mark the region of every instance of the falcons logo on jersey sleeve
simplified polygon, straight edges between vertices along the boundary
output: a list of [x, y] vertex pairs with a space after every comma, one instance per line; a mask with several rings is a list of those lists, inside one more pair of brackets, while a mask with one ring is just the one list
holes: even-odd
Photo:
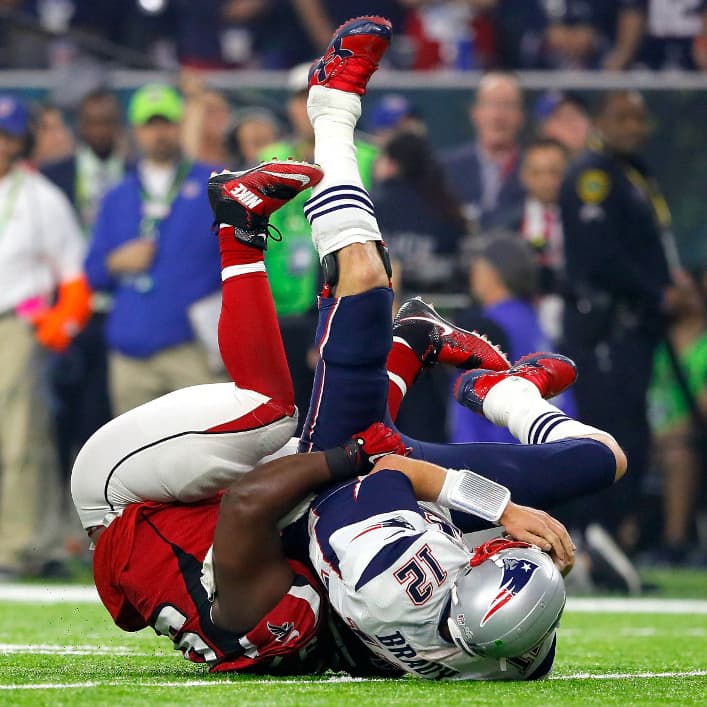
[[534, 562], [527, 560], [520, 560], [512, 558], [503, 558], [503, 572], [499, 591], [490, 603], [485, 614], [480, 622], [480, 626], [484, 626], [487, 621], [504, 606], [526, 586], [539, 566]]
[[299, 631], [295, 629], [294, 622], [291, 621], [278, 625], [267, 622], [267, 628], [275, 638], [276, 642], [284, 644], [297, 639], [300, 635]]

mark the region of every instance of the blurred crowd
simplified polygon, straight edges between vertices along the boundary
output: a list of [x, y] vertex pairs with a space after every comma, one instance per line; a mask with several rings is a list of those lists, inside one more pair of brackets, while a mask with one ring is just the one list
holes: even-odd
[[[614, 434], [628, 453], [631, 471], [611, 493], [560, 512], [590, 550], [599, 528], [616, 546], [653, 564], [705, 564], [703, 484], [707, 462], [707, 280], [703, 267], [683, 268], [673, 245], [669, 207], [641, 154], [651, 120], [640, 93], [614, 90], [591, 105], [572, 93], [548, 92], [527, 112], [525, 95], [513, 73], [487, 72], [467, 105], [471, 141], [440, 152], [430, 143], [426, 122], [407, 95], [390, 93], [374, 99], [357, 142], [359, 166], [393, 259], [396, 298], [424, 293], [460, 325], [484, 332], [514, 359], [536, 350], [561, 350], [576, 359], [581, 376], [572, 393], [555, 402], [565, 411]], [[72, 112], [48, 104], [29, 106], [13, 94], [0, 95], [0, 273], [5, 286], [0, 297], [0, 403], [0, 579], [26, 574], [63, 575], [69, 558], [86, 550], [68, 500], [68, 480], [75, 455], [91, 433], [114, 415], [187, 385], [225, 380], [215, 339], [220, 305], [220, 266], [205, 189], [211, 169], [244, 169], [271, 157], [313, 160], [313, 133], [306, 114], [307, 63], [290, 70], [285, 101], [287, 121], [262, 105], [233, 106], [226, 95], [210, 87], [201, 72], [184, 72], [179, 90], [162, 84], [146, 85], [131, 95], [126, 110], [114, 91], [100, 87], [84, 95]], [[266, 262], [301, 411], [307, 408], [316, 353], [311, 350], [320, 271], [300, 197], [273, 215], [272, 223], [285, 237], [267, 249]], [[431, 441], [514, 441], [502, 431], [454, 403], [447, 370], [426, 370], [403, 404], [398, 425], [411, 435]], [[471, 18], [490, 17], [509, 2], [401, 3], [409, 18], [463, 10]], [[275, 3], [228, 3], [224, 7], [266, 6], [273, 12]], [[337, 10], [349, 15], [352, 3], [337, 3]], [[192, 5], [172, 2], [172, 10]]]
[[0, 0], [0, 68], [44, 68], [68, 65], [87, 53], [137, 68], [173, 68], [177, 65], [213, 69], [238, 68], [287, 69], [315, 55], [325, 47], [334, 27], [352, 16], [375, 13], [391, 18], [397, 32], [387, 60], [391, 68], [420, 70], [441, 69], [524, 69], [625, 70], [633, 68], [707, 70], [707, 4], [702, 0], [378, 0], [374, 2], [355, 0], [112, 0]]

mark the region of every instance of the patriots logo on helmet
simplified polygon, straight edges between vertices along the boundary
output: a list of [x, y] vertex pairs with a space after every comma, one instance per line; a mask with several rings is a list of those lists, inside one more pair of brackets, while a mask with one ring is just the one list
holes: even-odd
[[480, 622], [480, 626], [484, 626], [486, 622], [515, 596], [527, 585], [535, 572], [539, 567], [539, 565], [531, 561], [525, 559], [521, 560], [514, 558], [503, 558], [503, 572], [501, 582], [498, 593], [490, 603], [485, 614]]
[[274, 625], [267, 621], [267, 628], [275, 638], [276, 641], [282, 643], [286, 643], [299, 637], [301, 632], [295, 630], [293, 622], [285, 622], [281, 625]]

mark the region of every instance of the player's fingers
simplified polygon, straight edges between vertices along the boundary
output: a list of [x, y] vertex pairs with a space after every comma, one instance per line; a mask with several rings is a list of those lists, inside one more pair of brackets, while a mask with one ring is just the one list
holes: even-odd
[[560, 538], [550, 524], [544, 520], [533, 530], [539, 537], [543, 538], [544, 542], [541, 546], [545, 550], [553, 553], [563, 563], [569, 559], [566, 552], [563, 544]]
[[510, 534], [514, 539], [536, 545], [548, 553], [551, 549], [550, 545], [542, 536], [526, 530], [513, 533]]
[[574, 556], [575, 547], [565, 526], [550, 515], [546, 515], [545, 521], [548, 527], [551, 528], [561, 545], [565, 554], [568, 559]]

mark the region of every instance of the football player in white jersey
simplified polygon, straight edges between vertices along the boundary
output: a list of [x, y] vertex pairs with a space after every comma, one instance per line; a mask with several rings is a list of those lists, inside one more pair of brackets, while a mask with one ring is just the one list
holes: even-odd
[[[556, 627], [564, 607], [565, 593], [561, 573], [571, 568], [575, 549], [564, 527], [544, 512], [517, 504], [535, 501], [544, 507], [584, 490], [608, 485], [625, 473], [627, 459], [611, 435], [571, 419], [545, 400], [572, 384], [576, 375], [573, 362], [556, 354], [528, 355], [507, 371], [473, 370], [460, 376], [456, 390], [457, 401], [509, 429], [524, 445], [429, 445], [404, 438], [416, 459], [390, 455], [379, 460], [373, 474], [322, 493], [313, 504], [309, 519], [310, 559], [326, 588], [333, 609], [373, 653], [404, 671], [427, 679], [537, 679], [549, 673], [554, 659]], [[390, 24], [371, 16], [352, 23], [358, 41], [353, 43], [340, 30], [310, 75], [308, 111], [315, 135], [315, 158], [325, 175], [304, 207], [326, 275], [317, 339], [320, 357], [301, 447], [306, 451], [327, 448], [363, 425], [386, 416], [385, 360], [390, 346], [390, 293], [376, 246], [381, 239], [373, 205], [358, 176], [353, 135], [366, 85], [390, 37]], [[482, 523], [502, 525], [508, 537], [471, 550], [464, 543], [461, 532], [478, 528]], [[425, 314], [407, 312], [398, 318], [393, 335]], [[413, 338], [393, 342], [400, 354], [415, 347]]]

